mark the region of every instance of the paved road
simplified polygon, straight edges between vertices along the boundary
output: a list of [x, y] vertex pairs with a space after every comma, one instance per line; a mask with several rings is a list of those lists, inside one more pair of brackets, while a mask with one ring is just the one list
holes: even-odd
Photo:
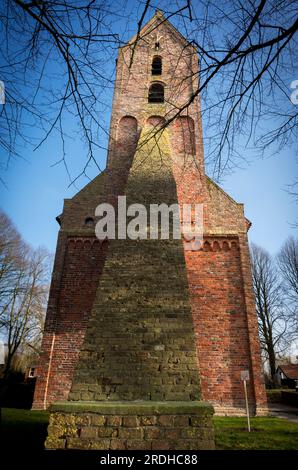
[[273, 404], [269, 404], [268, 407], [272, 416], [276, 416], [280, 418], [286, 419], [292, 422], [294, 422], [298, 424], [298, 408], [293, 406], [289, 406], [277, 403]]

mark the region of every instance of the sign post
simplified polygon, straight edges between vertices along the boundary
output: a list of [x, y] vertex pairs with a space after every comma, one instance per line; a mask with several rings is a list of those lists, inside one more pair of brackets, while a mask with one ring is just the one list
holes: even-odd
[[248, 432], [252, 431], [251, 430], [250, 423], [249, 408], [248, 404], [247, 387], [246, 382], [249, 381], [249, 371], [247, 370], [243, 370], [245, 371], [241, 371], [241, 380], [243, 381], [244, 387], [245, 400], [246, 406], [246, 410], [248, 426]]

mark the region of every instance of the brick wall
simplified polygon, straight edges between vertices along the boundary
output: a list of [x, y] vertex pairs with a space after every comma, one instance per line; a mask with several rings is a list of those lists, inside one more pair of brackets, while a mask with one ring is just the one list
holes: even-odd
[[[182, 240], [124, 240], [110, 240], [109, 252], [98, 288], [80, 357], [76, 370], [69, 399], [73, 401], [114, 400], [194, 400], [199, 398], [199, 380], [194, 332], [190, 304]], [[153, 140], [146, 140], [152, 126], [146, 125], [143, 130], [140, 139], [140, 146], [135, 154], [126, 185], [127, 204], [137, 203], [144, 204], [149, 213], [149, 205], [160, 201], [170, 205], [177, 202], [176, 187], [171, 164], [168, 131], [164, 132], [159, 142], [168, 164], [160, 165], [160, 152]]]
[[[192, 299], [193, 313], [199, 357], [199, 364], [203, 398], [208, 401], [221, 405], [244, 406], [243, 385], [240, 379], [240, 370], [251, 370], [251, 362], [243, 287], [243, 281], [238, 239], [210, 238], [204, 242], [203, 250], [195, 252], [186, 251], [186, 259], [188, 270], [190, 291]], [[249, 398], [252, 404], [255, 400], [253, 387], [249, 387]]]
[[[102, 270], [107, 250], [107, 243], [101, 243], [94, 236], [81, 238], [77, 237], [67, 237], [62, 270], [59, 282], [59, 292], [55, 295], [52, 288], [50, 302], [43, 340], [42, 353], [38, 370], [38, 379], [35, 393], [34, 408], [43, 408], [54, 401], [67, 398], [71, 386], [74, 369], [77, 362], [85, 331], [98, 283], [98, 279]], [[50, 309], [54, 294], [57, 300], [56, 305], [52, 305], [54, 311], [52, 315]]]

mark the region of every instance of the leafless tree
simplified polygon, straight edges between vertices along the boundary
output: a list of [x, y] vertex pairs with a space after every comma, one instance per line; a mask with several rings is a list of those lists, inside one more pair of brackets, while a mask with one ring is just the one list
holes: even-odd
[[286, 241], [283, 245], [278, 256], [279, 266], [285, 280], [290, 291], [290, 295], [292, 296], [293, 300], [298, 301], [298, 239], [291, 236]]
[[[6, 104], [0, 109], [2, 122], [0, 142], [9, 157], [19, 152], [18, 144], [31, 143], [37, 148], [53, 133], [59, 133], [62, 143], [62, 152], [61, 161], [65, 161], [65, 138], [74, 136], [78, 132], [77, 123], [87, 147], [87, 161], [82, 165], [85, 169], [91, 161], [96, 162], [93, 149], [102, 148], [99, 132], [107, 132], [100, 117], [108, 110], [101, 97], [112, 84], [113, 68], [107, 73], [107, 65], [110, 61], [110, 57], [115, 54], [111, 48], [115, 49], [120, 42], [117, 35], [112, 31], [111, 24], [112, 18], [116, 22], [117, 8], [105, 0], [53, 0], [43, 1], [3, 0], [0, 7], [2, 45], [1, 50], [2, 59], [1, 78], [5, 85]], [[74, 129], [69, 129], [66, 121], [74, 117]]]
[[269, 364], [270, 374], [273, 383], [276, 369], [276, 361], [277, 355], [282, 353], [289, 347], [291, 340], [289, 333], [289, 326], [287, 314], [284, 304], [284, 294], [283, 287], [273, 260], [267, 251], [256, 245], [251, 245], [252, 272], [253, 276], [253, 285], [256, 302], [256, 307], [258, 319], [261, 347], [265, 357]]
[[[133, 61], [136, 44], [143, 39], [141, 29], [156, 7], [163, 10], [165, 19], [169, 18], [198, 49], [200, 62], [199, 85], [174, 116], [186, 111], [197, 95], [202, 94], [203, 112], [206, 132], [205, 140], [213, 175], [218, 177], [226, 170], [231, 168], [243, 158], [243, 146], [252, 147], [262, 152], [274, 145], [274, 149], [292, 143], [297, 135], [297, 107], [290, 101], [291, 84], [295, 79], [295, 54], [297, 50], [296, 34], [298, 26], [296, 0], [227, 0], [224, 4], [211, 0], [141, 1], [127, 2], [123, 0], [112, 2], [105, 0], [2, 0], [0, 10], [2, 43], [1, 52], [2, 59], [1, 78], [6, 88], [6, 104], [0, 109], [1, 129], [0, 142], [7, 156], [16, 154], [18, 142], [25, 141], [39, 146], [54, 132], [60, 135], [62, 144], [61, 161], [66, 164], [65, 142], [72, 130], [77, 134], [77, 127], [69, 124], [71, 116], [77, 123], [87, 147], [87, 159], [82, 164], [82, 172], [86, 173], [89, 164], [96, 161], [98, 150], [106, 147], [108, 133], [104, 118], [109, 106], [106, 99], [108, 89], [113, 87], [114, 67], [110, 65], [116, 57], [117, 49], [137, 30], [135, 42], [131, 46], [131, 65]], [[36, 129], [40, 129], [44, 133], [40, 136]]]
[[8, 306], [5, 312], [4, 335], [7, 345], [7, 355], [4, 373], [4, 377], [7, 376], [11, 368], [13, 359], [16, 353], [29, 347], [36, 349], [40, 344], [48, 292], [47, 274], [48, 268], [48, 253], [44, 250], [38, 250], [34, 252], [27, 250], [23, 255], [21, 262], [19, 264], [17, 277]]
[[4, 212], [0, 210], [0, 328], [4, 326], [5, 314], [7, 308], [13, 291], [13, 287], [18, 277], [18, 265], [20, 261], [23, 248], [23, 243], [18, 232], [9, 218]]
[[9, 218], [1, 211], [0, 218], [0, 330], [2, 337], [7, 344], [7, 355], [4, 376], [9, 373], [16, 353], [23, 353], [28, 349], [37, 350], [40, 344], [48, 292], [50, 257], [48, 252], [44, 249], [33, 250], [25, 244]]
[[296, 335], [298, 335], [298, 239], [291, 236], [286, 240], [281, 249], [278, 255], [278, 263], [285, 285], [286, 289], [287, 303], [291, 317], [293, 322]]

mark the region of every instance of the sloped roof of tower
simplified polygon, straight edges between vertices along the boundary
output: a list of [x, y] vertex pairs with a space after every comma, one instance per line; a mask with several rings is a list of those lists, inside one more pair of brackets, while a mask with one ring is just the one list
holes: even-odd
[[131, 45], [135, 42], [137, 38], [141, 39], [145, 36], [149, 34], [156, 29], [159, 25], [163, 24], [169, 31], [172, 34], [184, 45], [190, 45], [196, 49], [170, 22], [163, 14], [160, 10], [156, 10], [155, 15], [143, 26], [141, 30], [137, 33], [128, 41], [126, 45], [121, 47], [127, 47], [127, 45]]

